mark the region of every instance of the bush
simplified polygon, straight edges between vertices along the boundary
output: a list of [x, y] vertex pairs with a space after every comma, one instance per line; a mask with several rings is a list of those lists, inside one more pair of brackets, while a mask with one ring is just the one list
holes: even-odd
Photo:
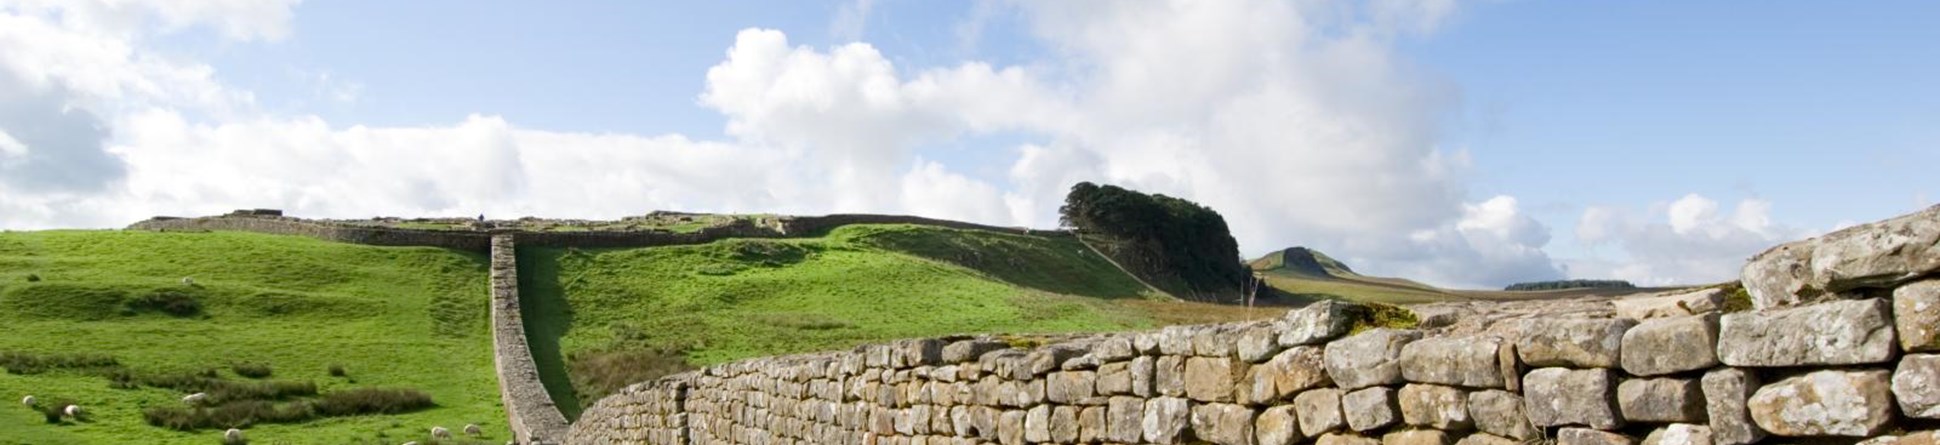
[[347, 377], [347, 371], [343, 365], [339, 364], [331, 364], [328, 369], [328, 374], [333, 377]]
[[628, 385], [692, 369], [686, 362], [684, 355], [678, 352], [648, 349], [599, 352], [574, 354], [569, 361], [569, 371], [575, 391], [581, 400], [597, 400]]
[[124, 314], [131, 315], [147, 312], [159, 312], [178, 317], [187, 317], [201, 314], [201, 305], [194, 295], [179, 290], [163, 289], [126, 300], [123, 309]]
[[120, 365], [114, 357], [102, 354], [83, 353], [79, 354], [37, 354], [7, 351], [0, 351], [0, 368], [5, 368], [8, 374], [37, 374], [51, 370], [66, 369], [85, 369], [118, 368]]
[[228, 401], [251, 400], [281, 400], [299, 397], [313, 396], [318, 394], [317, 386], [313, 382], [301, 381], [282, 381], [278, 380], [247, 382], [236, 382], [216, 379], [206, 392], [211, 403], [220, 403]]
[[410, 389], [360, 388], [344, 391], [332, 392], [312, 404], [316, 414], [327, 417], [335, 417], [368, 414], [399, 414], [432, 407], [434, 404], [430, 395], [422, 391]]
[[72, 399], [52, 399], [50, 400], [42, 400], [40, 404], [36, 405], [33, 409], [41, 413], [44, 417], [47, 423], [54, 424], [61, 423], [65, 415], [65, 407], [76, 404]]
[[182, 431], [191, 431], [199, 429], [214, 429], [243, 428], [260, 423], [297, 423], [317, 418], [314, 409], [307, 403], [301, 402], [278, 405], [271, 402], [256, 400], [244, 400], [226, 403], [212, 407], [202, 408], [182, 407], [169, 405], [148, 407], [143, 410], [144, 420], [150, 425]]
[[273, 370], [269, 365], [261, 363], [244, 362], [232, 363], [232, 369], [237, 375], [254, 379], [259, 379], [268, 377], [273, 374]]
[[40, 276], [36, 274], [30, 274], [25, 277], [26, 282], [38, 282], [42, 280]]

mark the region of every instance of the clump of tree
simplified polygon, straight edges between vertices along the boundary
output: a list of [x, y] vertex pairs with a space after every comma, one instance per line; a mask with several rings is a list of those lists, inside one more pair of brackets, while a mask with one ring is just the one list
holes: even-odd
[[1559, 280], [1517, 283], [1507, 286], [1504, 290], [1511, 291], [1534, 291], [1591, 288], [1626, 289], [1631, 289], [1637, 287], [1628, 281], [1620, 280], [1573, 279], [1571, 280]]
[[1203, 301], [1239, 302], [1249, 277], [1224, 218], [1213, 210], [1190, 201], [1159, 194], [1147, 194], [1114, 186], [1081, 182], [1072, 187], [1060, 212], [1060, 224], [1074, 230], [1122, 266], [1152, 285], [1182, 298]]

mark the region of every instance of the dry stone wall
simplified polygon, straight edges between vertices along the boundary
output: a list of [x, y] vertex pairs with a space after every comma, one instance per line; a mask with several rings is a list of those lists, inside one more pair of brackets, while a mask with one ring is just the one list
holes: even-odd
[[502, 399], [514, 437], [519, 444], [560, 444], [568, 430], [568, 422], [546, 391], [526, 338], [517, 285], [516, 248], [514, 235], [502, 234], [491, 238], [490, 282], [492, 291], [491, 312], [494, 347], [494, 362]]

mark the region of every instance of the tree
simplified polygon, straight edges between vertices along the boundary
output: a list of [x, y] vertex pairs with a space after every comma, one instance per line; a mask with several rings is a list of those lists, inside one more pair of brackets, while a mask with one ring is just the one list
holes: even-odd
[[1248, 276], [1224, 218], [1211, 209], [1186, 200], [1159, 194], [1146, 194], [1114, 186], [1081, 182], [1072, 187], [1059, 211], [1061, 225], [1075, 230], [1083, 236], [1102, 238], [1108, 247], [1102, 250], [1143, 279], [1184, 298], [1199, 300], [1238, 300]]

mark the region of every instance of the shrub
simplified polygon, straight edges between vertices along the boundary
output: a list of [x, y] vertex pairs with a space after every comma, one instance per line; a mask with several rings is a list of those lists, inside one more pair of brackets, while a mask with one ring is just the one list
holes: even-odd
[[301, 381], [282, 381], [278, 380], [245, 382], [236, 382], [216, 379], [206, 392], [211, 403], [220, 403], [228, 401], [251, 400], [281, 400], [299, 397], [313, 396], [318, 394], [317, 386], [313, 382]]
[[38, 282], [42, 280], [40, 276], [36, 274], [30, 274], [25, 277], [26, 282]]
[[301, 402], [278, 405], [271, 402], [256, 400], [245, 400], [226, 403], [212, 407], [196, 408], [168, 405], [148, 407], [143, 410], [143, 418], [150, 425], [182, 431], [190, 431], [207, 428], [214, 429], [242, 428], [261, 423], [298, 423], [318, 417], [308, 403]]
[[187, 317], [201, 314], [201, 305], [195, 296], [187, 292], [169, 289], [163, 289], [126, 300], [123, 305], [123, 313], [129, 315], [147, 312], [159, 312], [178, 317]]
[[683, 354], [672, 351], [648, 349], [644, 350], [627, 350], [574, 354], [569, 363], [569, 372], [575, 392], [580, 396], [580, 400], [597, 400], [628, 385], [692, 369], [686, 362]]
[[269, 377], [273, 374], [273, 370], [269, 365], [261, 363], [245, 362], [232, 363], [232, 369], [237, 375], [249, 378], [258, 379]]
[[328, 374], [333, 377], [347, 377], [347, 372], [345, 368], [342, 364], [331, 364], [328, 369]]
[[42, 400], [40, 404], [36, 405], [33, 409], [43, 414], [46, 422], [52, 424], [61, 423], [65, 413], [64, 411], [66, 406], [76, 404], [72, 399], [51, 399], [49, 400]]
[[431, 396], [423, 391], [412, 389], [361, 388], [328, 393], [322, 399], [311, 403], [316, 414], [327, 417], [335, 417], [368, 414], [394, 414], [410, 412], [434, 406]]
[[114, 357], [102, 354], [83, 353], [79, 354], [37, 354], [7, 351], [0, 351], [0, 368], [5, 368], [9, 374], [37, 374], [51, 370], [66, 369], [87, 369], [118, 368], [120, 365]]

